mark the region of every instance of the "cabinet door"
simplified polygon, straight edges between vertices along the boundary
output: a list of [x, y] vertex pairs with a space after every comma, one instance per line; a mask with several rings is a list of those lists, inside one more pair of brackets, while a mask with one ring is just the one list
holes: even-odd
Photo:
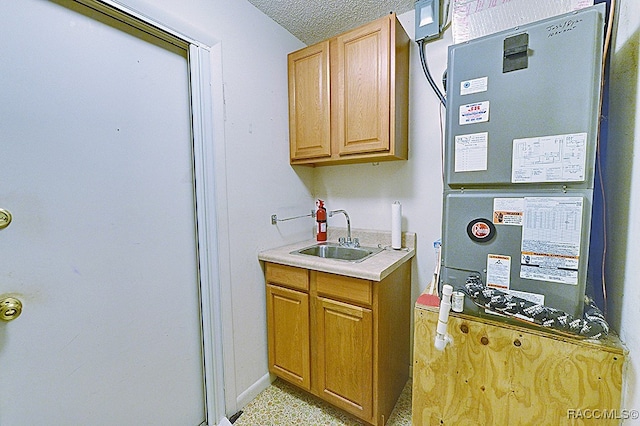
[[309, 305], [308, 294], [268, 284], [267, 289], [267, 319], [269, 368], [272, 373], [305, 389], [310, 390], [310, 374]]
[[384, 18], [337, 37], [334, 60], [336, 65], [334, 78], [337, 89], [334, 93], [334, 107], [337, 121], [336, 136], [340, 155], [390, 150], [390, 54], [390, 18]]
[[288, 57], [290, 141], [290, 152], [291, 160], [322, 157], [331, 156], [330, 131], [329, 59], [329, 43], [326, 41], [292, 53]]
[[372, 415], [373, 397], [373, 369], [372, 310], [323, 298], [317, 298], [317, 349], [318, 389], [324, 399], [345, 410], [365, 419], [369, 419]]

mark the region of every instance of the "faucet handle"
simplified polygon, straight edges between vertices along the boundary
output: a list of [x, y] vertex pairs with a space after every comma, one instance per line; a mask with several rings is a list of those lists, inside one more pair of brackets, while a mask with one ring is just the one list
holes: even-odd
[[344, 244], [346, 240], [345, 241], [345, 237], [339, 237], [338, 241], [340, 245], [343, 245]]
[[360, 247], [359, 239], [357, 238], [353, 238], [353, 246], [356, 248]]

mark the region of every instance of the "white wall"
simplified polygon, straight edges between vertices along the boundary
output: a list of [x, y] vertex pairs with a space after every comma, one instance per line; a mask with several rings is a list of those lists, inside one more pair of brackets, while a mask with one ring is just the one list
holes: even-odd
[[607, 283], [609, 320], [614, 329], [619, 330], [621, 339], [625, 342], [630, 352], [630, 359], [626, 376], [626, 390], [623, 408], [640, 410], [640, 334], [637, 329], [640, 322], [640, 244], [638, 237], [640, 230], [640, 160], [638, 142], [640, 138], [640, 113], [637, 108], [640, 103], [638, 64], [640, 32], [640, 3], [634, 0], [620, 0], [611, 62], [609, 129], [606, 170], [606, 181], [608, 208], [608, 230]]
[[[228, 0], [121, 0], [124, 4], [175, 30], [201, 42], [211, 45], [219, 42], [222, 53], [222, 64], [213, 64], [214, 71], [221, 69], [224, 92], [223, 128], [216, 131], [216, 153], [221, 158], [216, 159], [218, 184], [216, 188], [219, 213], [221, 275], [222, 279], [225, 352], [225, 380], [227, 413], [231, 414], [268, 384], [267, 363], [265, 296], [263, 273], [257, 258], [258, 251], [311, 237], [309, 223], [294, 221], [274, 226], [270, 225], [270, 215], [307, 214], [314, 206], [311, 194], [312, 169], [293, 170], [288, 163], [288, 119], [287, 54], [305, 45], [246, 1]], [[218, 94], [214, 107], [223, 106]]]

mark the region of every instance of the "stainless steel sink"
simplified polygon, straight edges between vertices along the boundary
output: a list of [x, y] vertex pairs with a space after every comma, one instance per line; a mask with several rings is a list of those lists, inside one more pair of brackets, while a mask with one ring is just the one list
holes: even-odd
[[383, 248], [361, 247], [347, 247], [332, 243], [321, 243], [291, 252], [291, 254], [299, 254], [324, 258], [352, 262], [361, 262], [383, 250]]

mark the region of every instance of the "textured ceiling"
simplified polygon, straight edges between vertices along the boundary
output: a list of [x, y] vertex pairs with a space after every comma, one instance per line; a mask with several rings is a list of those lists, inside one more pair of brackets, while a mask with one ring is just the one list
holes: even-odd
[[393, 12], [399, 15], [413, 9], [415, 0], [247, 0], [287, 30], [305, 44], [310, 45], [342, 33]]

